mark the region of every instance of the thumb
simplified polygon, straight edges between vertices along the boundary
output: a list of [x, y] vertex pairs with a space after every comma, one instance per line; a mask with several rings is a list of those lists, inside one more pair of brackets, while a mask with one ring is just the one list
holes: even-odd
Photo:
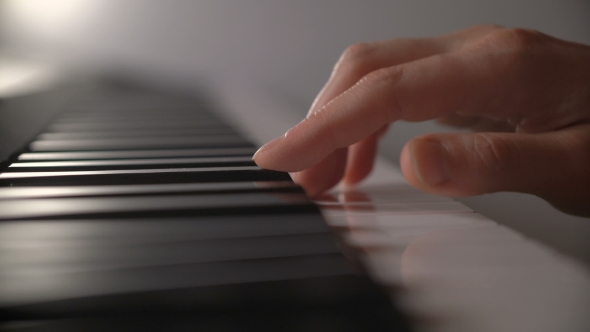
[[471, 133], [433, 134], [419, 137], [409, 142], [402, 150], [401, 161], [402, 172], [410, 184], [418, 188], [432, 193], [449, 196], [468, 196], [503, 191], [513, 191], [534, 194], [542, 197], [566, 212], [577, 214], [586, 214], [590, 212], [590, 125], [582, 125], [558, 131], [536, 134], [506, 133]]

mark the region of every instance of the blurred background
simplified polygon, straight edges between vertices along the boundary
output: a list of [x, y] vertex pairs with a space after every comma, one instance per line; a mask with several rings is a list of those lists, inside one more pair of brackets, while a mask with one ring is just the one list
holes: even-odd
[[[255, 0], [124, 0], [0, 0], [0, 88], [7, 92], [13, 82], [30, 77], [41, 87], [45, 81], [71, 74], [106, 72], [128, 73], [159, 84], [186, 89], [224, 77], [263, 86], [303, 117], [316, 94], [327, 79], [334, 63], [345, 48], [353, 43], [403, 37], [418, 37], [442, 34], [475, 25], [492, 23], [508, 26], [536, 29], [563, 39], [590, 44], [590, 1], [586, 0], [372, 0], [361, 1], [343, 0], [309, 0], [289, 1]], [[590, 265], [590, 220], [561, 214], [539, 198], [515, 193], [500, 193], [459, 200], [478, 212]], [[407, 140], [421, 133], [450, 130], [429, 122], [416, 124], [397, 123], [382, 141], [381, 155], [396, 163], [402, 147]]]

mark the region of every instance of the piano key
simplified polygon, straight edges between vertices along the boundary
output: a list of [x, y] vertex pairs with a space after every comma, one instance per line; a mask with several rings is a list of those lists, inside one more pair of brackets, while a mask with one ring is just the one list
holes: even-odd
[[151, 113], [162, 114], [175, 114], [179, 113], [186, 114], [201, 114], [216, 115], [216, 109], [213, 105], [206, 103], [185, 103], [179, 104], [172, 100], [168, 101], [155, 101], [151, 104], [141, 105], [135, 105], [127, 101], [120, 103], [109, 101], [106, 104], [104, 100], [81, 103], [72, 104], [59, 115], [61, 116], [81, 116], [94, 114], [103, 115], [111, 115], [115, 116], [121, 114], [147, 114]]
[[172, 310], [216, 310], [228, 316], [228, 309], [249, 308], [265, 305], [267, 310], [280, 308], [280, 312], [288, 312], [300, 306], [310, 309], [325, 306], [328, 311], [337, 309], [341, 306], [351, 306], [368, 310], [380, 307], [389, 308], [388, 298], [363, 276], [355, 275], [341, 254], [325, 254], [320, 255], [245, 260], [237, 261], [174, 265], [103, 271], [94, 271], [43, 276], [39, 275], [20, 277], [4, 278], [0, 293], [0, 306], [5, 315], [9, 312], [12, 317], [27, 318], [70, 316], [76, 313], [100, 315], [108, 312], [121, 314], [133, 312], [139, 309], [143, 312], [164, 312]]
[[326, 224], [320, 214], [314, 213], [300, 213], [298, 214], [272, 214], [184, 217], [143, 218], [139, 219], [93, 219], [75, 220], [7, 221], [0, 223], [0, 249], [9, 247], [40, 248], [47, 243], [66, 243], [79, 241], [89, 245], [99, 244], [130, 245], [143, 245], [204, 240], [303, 234], [326, 233], [331, 233], [331, 229]]
[[74, 151], [109, 150], [155, 149], [164, 149], [168, 148], [173, 149], [185, 148], [224, 147], [253, 147], [252, 143], [239, 136], [204, 136], [200, 137], [168, 137], [146, 138], [129, 138], [107, 139], [69, 140], [33, 141], [29, 146], [30, 151]]
[[141, 116], [135, 119], [115, 119], [98, 121], [82, 120], [75, 122], [71, 121], [63, 123], [56, 121], [52, 122], [50, 128], [55, 131], [67, 131], [72, 130], [77, 131], [81, 129], [88, 129], [93, 130], [104, 128], [119, 129], [123, 130], [137, 128], [174, 128], [178, 127], [182, 128], [194, 126], [201, 127], [211, 126], [212, 127], [226, 127], [228, 125], [215, 118], [210, 117], [190, 118], [184, 119], [180, 118], [168, 119], [145, 119]]
[[0, 220], [66, 218], [102, 218], [109, 217], [118, 218], [166, 216], [179, 216], [240, 213], [272, 213], [276, 212], [291, 213], [317, 211], [316, 206], [302, 193], [229, 193], [227, 194], [148, 196], [134, 197], [125, 196], [119, 197], [63, 198], [12, 200], [0, 201]]
[[345, 216], [352, 212], [357, 216], [362, 217], [367, 217], [383, 215], [396, 215], [417, 214], [440, 213], [473, 213], [473, 210], [458, 202], [454, 201], [418, 201], [414, 202], [404, 202], [398, 203], [394, 202], [386, 203], [377, 203], [365, 206], [349, 206], [327, 205], [322, 205], [322, 210], [325, 216], [332, 218]]
[[43, 274], [49, 275], [146, 267], [226, 261], [328, 254], [340, 253], [334, 241], [333, 235], [328, 233], [311, 234], [205, 240], [185, 242], [177, 242], [144, 244], [97, 242], [89, 244], [81, 241], [57, 242], [47, 242], [35, 247], [24, 248], [20, 246], [13, 247], [2, 245], [0, 249], [0, 278]]
[[238, 156], [236, 157], [215, 157], [193, 158], [170, 158], [148, 159], [130, 159], [108, 160], [80, 161], [62, 161], [40, 162], [22, 162], [12, 163], [5, 172], [48, 172], [57, 171], [112, 170], [135, 169], [155, 169], [187, 167], [189, 168], [206, 167], [256, 166], [250, 156]]
[[288, 173], [273, 171], [262, 169], [257, 166], [240, 166], [231, 168], [225, 167], [168, 169], [133, 170], [82, 171], [68, 172], [6, 172], [0, 174], [0, 186], [46, 186], [50, 185], [57, 186], [107, 185], [130, 184], [186, 183], [262, 181], [290, 181], [291, 179]]
[[237, 148], [223, 147], [217, 148], [189, 149], [166, 149], [132, 150], [88, 151], [66, 152], [29, 152], [21, 154], [17, 159], [21, 161], [83, 160], [118, 159], [143, 158], [159, 158], [182, 157], [202, 157], [225, 156], [250, 156], [254, 154], [257, 149], [252, 147], [243, 147]]
[[[72, 105], [47, 128], [32, 145], [42, 148], [21, 155], [8, 171], [0, 176], [0, 319], [64, 317], [112, 314], [158, 313], [182, 310], [216, 311], [220, 318], [236, 320], [236, 306], [253, 313], [277, 313], [273, 317], [291, 317], [295, 304], [306, 312], [326, 305], [315, 319], [326, 318], [326, 312], [357, 319], [362, 312], [392, 312], [387, 297], [365, 278], [352, 275], [351, 264], [338, 252], [329, 229], [313, 204], [285, 173], [264, 170], [255, 166], [235, 166], [237, 162], [253, 165], [250, 156], [256, 149], [253, 145], [219, 146], [209, 141], [201, 145], [192, 145], [196, 139], [239, 136], [210, 112], [212, 104], [187, 102], [148, 91], [115, 86], [92, 93]], [[375, 324], [363, 323], [353, 330], [385, 330], [382, 317], [376, 317]], [[350, 204], [367, 204], [357, 200]]]
[[202, 183], [155, 184], [149, 185], [142, 184], [136, 185], [114, 185], [92, 186], [58, 187], [0, 187], [0, 200], [13, 199], [40, 198], [75, 197], [102, 196], [140, 195], [198, 193], [206, 194], [210, 193], [223, 192], [229, 193], [244, 192], [303, 192], [299, 186], [290, 181], [269, 181], [265, 182], [224, 182]]
[[202, 120], [206, 121], [210, 120], [219, 121], [219, 119], [209, 114], [199, 112], [181, 113], [143, 113], [137, 114], [121, 113], [111, 114], [97, 113], [99, 114], [61, 116], [57, 117], [52, 123], [55, 124], [69, 124], [92, 123], [108, 123], [119, 122], [123, 123], [127, 122], [134, 123], [149, 121], [147, 122], [160, 121], [198, 121]]
[[170, 129], [166, 130], [162, 129], [147, 129], [118, 131], [118, 130], [95, 131], [75, 132], [49, 132], [40, 134], [37, 138], [37, 140], [67, 140], [111, 138], [138, 137], [157, 137], [176, 136], [180, 137], [185, 136], [196, 136], [219, 135], [237, 135], [237, 133], [232, 129], [228, 127], [210, 127], [212, 128], [192, 129]]
[[179, 121], [177, 122], [163, 122], [141, 123], [122, 123], [105, 125], [107, 124], [94, 124], [90, 123], [84, 124], [53, 124], [47, 127], [47, 131], [54, 132], [82, 132], [87, 131], [108, 130], [147, 129], [173, 129], [177, 128], [190, 129], [197, 129], [209, 127], [216, 127], [227, 128], [227, 125], [217, 121], [206, 121], [198, 122], [200, 121], [188, 122]]

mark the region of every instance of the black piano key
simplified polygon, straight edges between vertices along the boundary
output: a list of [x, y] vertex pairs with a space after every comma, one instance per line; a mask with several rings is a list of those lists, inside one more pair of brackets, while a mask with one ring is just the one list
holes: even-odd
[[157, 169], [187, 167], [187, 168], [210, 167], [256, 166], [250, 156], [239, 156], [237, 157], [215, 157], [193, 158], [127, 159], [114, 160], [74, 161], [31, 162], [19, 162], [11, 164], [5, 172], [42, 172], [65, 171], [83, 171], [145, 169]]
[[75, 186], [98, 185], [139, 184], [180, 183], [234, 182], [253, 181], [291, 181], [290, 176], [286, 173], [262, 169], [257, 166], [241, 166], [230, 168], [225, 167], [207, 168], [156, 169], [146, 170], [121, 170], [99, 171], [55, 172], [7, 172], [0, 174], [0, 186]]
[[230, 193], [249, 192], [298, 192], [303, 193], [302, 188], [290, 181], [266, 181], [264, 182], [229, 182], [195, 183], [161, 184], [111, 185], [96, 186], [50, 187], [0, 187], [0, 200], [13, 199], [42, 198], [75, 197], [115, 196], [136, 195], [190, 194]]
[[62, 198], [33, 199], [17, 200], [6, 200], [0, 201], [0, 220], [70, 218], [126, 218], [164, 216], [186, 216], [195, 215], [249, 213], [292, 213], [317, 211], [316, 206], [302, 193], [229, 193], [227, 194], [192, 195], [143, 196], [139, 197], [128, 196], [116, 197]]
[[47, 161], [70, 160], [90, 160], [113, 159], [148, 158], [158, 158], [199, 157], [228, 156], [250, 156], [254, 154], [257, 149], [252, 147], [229, 148], [223, 148], [188, 149], [170, 149], [128, 150], [92, 151], [60, 152], [29, 152], [21, 154], [17, 159], [21, 161]]
[[104, 150], [121, 150], [144, 149], [169, 149], [216, 147], [253, 147], [252, 143], [241, 137], [237, 136], [204, 136], [200, 137], [168, 137], [146, 138], [128, 138], [106, 139], [68, 140], [42, 140], [32, 142], [29, 146], [30, 151], [81, 151]]
[[146, 267], [256, 259], [316, 255], [341, 253], [330, 233], [318, 233], [316, 234], [287, 235], [191, 241], [141, 244], [135, 243], [94, 242], [76, 241], [45, 242], [26, 247], [19, 243], [3, 244], [0, 250], [0, 278], [45, 274], [49, 275]]
[[[219, 319], [233, 321], [244, 315], [249, 318], [257, 316], [267, 323], [259, 325], [265, 331], [276, 331], [268, 328], [268, 321], [279, 316], [281, 322], [292, 315], [304, 313], [303, 322], [308, 320], [310, 314], [315, 314], [312, 321], [305, 324], [296, 320], [287, 319], [288, 325], [280, 325], [290, 331], [310, 331], [296, 326], [307, 326], [313, 329], [321, 322], [322, 329], [328, 327], [340, 316], [353, 318], [355, 329], [349, 330], [349, 326], [340, 326], [329, 331], [364, 331], [368, 327], [376, 327], [370, 331], [406, 331], [391, 328], [399, 324], [399, 319], [393, 312], [388, 298], [364, 276], [353, 275], [347, 267], [346, 262], [338, 255], [319, 255], [313, 256], [211, 263], [135, 269], [123, 271], [111, 271], [62, 275], [44, 280], [37, 277], [7, 279], [0, 304], [0, 319], [47, 319], [81, 317], [107, 318], [112, 322], [130, 315], [143, 314], [135, 317], [140, 321], [170, 313], [184, 314], [206, 320], [215, 317]], [[242, 325], [234, 331], [261, 331]], [[167, 330], [175, 324], [172, 318], [163, 330]], [[9, 290], [22, 290], [18, 295]], [[211, 326], [205, 326], [205, 330], [210, 330]], [[327, 316], [332, 319], [321, 321]]]
[[204, 240], [303, 234], [326, 233], [332, 233], [330, 229], [318, 213], [301, 213], [299, 214], [274, 214], [205, 216], [177, 218], [173, 217], [130, 219], [87, 219], [81, 220], [71, 219], [65, 220], [7, 221], [0, 224], [0, 249], [11, 246], [24, 247], [43, 247], [46, 243], [81, 242], [90, 246], [98, 244], [103, 245], [144, 245]]
[[[293, 280], [296, 285], [299, 279], [349, 275], [353, 273], [347, 261], [339, 253], [302, 256], [198, 263], [192, 264], [173, 264], [166, 266], [159, 266], [97, 271], [84, 271], [73, 273], [59, 273], [55, 275], [31, 274], [24, 276], [6, 276], [2, 278], [4, 284], [0, 288], [0, 307], [17, 304], [21, 305], [31, 301], [40, 302], [76, 297], [151, 291], [220, 285], [243, 284], [247, 287], [249, 283], [285, 280]], [[217, 299], [226, 306], [228, 301], [222, 297]], [[215, 299], [209, 297], [210, 305], [216, 303]], [[273, 297], [272, 293], [265, 296]]]

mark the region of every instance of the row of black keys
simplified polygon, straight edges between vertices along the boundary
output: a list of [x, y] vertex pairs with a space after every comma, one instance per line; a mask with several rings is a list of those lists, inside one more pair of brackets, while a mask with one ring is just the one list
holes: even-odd
[[[207, 110], [210, 106], [141, 91], [114, 91], [107, 89], [74, 103], [62, 113], [0, 173], [0, 320], [51, 319], [40, 326], [64, 330], [75, 330], [92, 326], [113, 330], [136, 330], [138, 322], [168, 330], [171, 322], [184, 322], [179, 328], [214, 330], [310, 330], [316, 328], [329, 331], [389, 330], [403, 325], [385, 295], [346, 258], [316, 207], [286, 173], [260, 169], [250, 160], [255, 146]], [[37, 331], [37, 325], [3, 325], [10, 330]]]

